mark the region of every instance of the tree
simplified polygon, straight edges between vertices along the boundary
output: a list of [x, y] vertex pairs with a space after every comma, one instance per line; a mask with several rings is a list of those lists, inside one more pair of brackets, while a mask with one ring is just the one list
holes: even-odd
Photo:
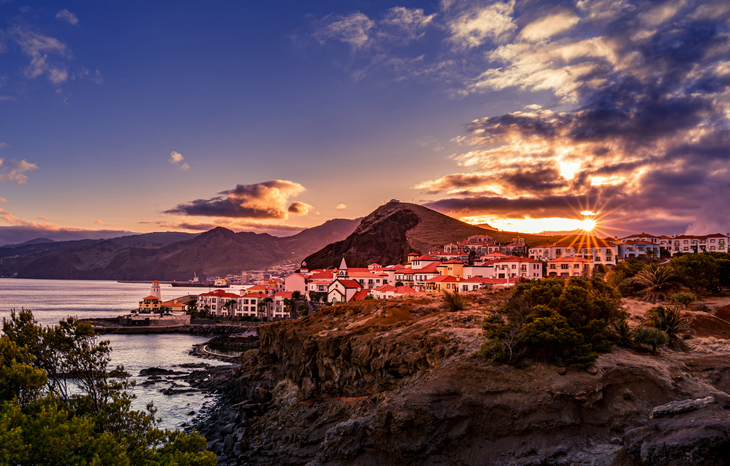
[[260, 307], [264, 307], [265, 309], [266, 314], [267, 318], [271, 313], [271, 310], [270, 305], [275, 300], [269, 296], [267, 296], [259, 301], [257, 306]]
[[671, 303], [673, 304], [680, 305], [685, 308], [690, 304], [696, 300], [697, 300], [697, 296], [691, 292], [677, 292], [669, 297]]
[[297, 308], [297, 313], [298, 311], [299, 316], [303, 317], [308, 315], [308, 311], [307, 306], [303, 304], [299, 304]]
[[656, 353], [657, 347], [668, 343], [670, 340], [667, 334], [658, 329], [649, 327], [639, 327], [634, 334], [634, 339], [637, 343], [651, 346], [653, 353]]
[[654, 303], [658, 300], [666, 300], [668, 292], [676, 286], [676, 276], [673, 270], [669, 267], [659, 267], [655, 264], [651, 264], [636, 274], [633, 278], [634, 282], [639, 283], [643, 288], [638, 292], [643, 295], [645, 300]]
[[292, 294], [292, 299], [294, 300], [298, 300], [302, 299], [302, 296], [300, 291], [293, 291]]
[[[70, 318], [53, 327], [43, 328], [35, 322], [30, 311], [17, 312], [13, 311], [9, 320], [3, 320], [3, 334], [0, 338], [0, 446], [0, 463], [7, 464], [53, 465], [57, 464], [100, 465], [214, 465], [217, 459], [213, 453], [205, 451], [206, 441], [199, 435], [159, 429], [154, 410], [150, 404], [146, 413], [130, 409], [133, 396], [127, 391], [131, 386], [122, 367], [108, 370], [111, 348], [108, 341], [99, 341], [90, 325]], [[71, 394], [64, 385], [69, 377], [77, 387]], [[46, 368], [54, 375], [49, 378]]]
[[699, 254], [686, 254], [672, 258], [670, 264], [685, 285], [699, 295], [701, 291], [706, 290], [716, 292], [721, 289], [720, 272], [720, 266], [717, 261], [711, 254], [703, 253]]
[[620, 309], [620, 293], [598, 277], [589, 279], [573, 277], [567, 281], [551, 278], [521, 283], [516, 286], [505, 304], [496, 310], [497, 315], [486, 318], [483, 324], [487, 340], [479, 352], [494, 362], [513, 364], [527, 357], [561, 365], [588, 366], [597, 358], [599, 353], [610, 351], [612, 345], [618, 338], [614, 329], [623, 327], [626, 322], [626, 312]]
[[404, 286], [403, 282], [401, 281], [396, 281], [395, 285], [393, 286], [398, 287]]
[[233, 299], [229, 299], [223, 306], [226, 310], [230, 318], [231, 314], [231, 307], [235, 307], [237, 303], [237, 301]]

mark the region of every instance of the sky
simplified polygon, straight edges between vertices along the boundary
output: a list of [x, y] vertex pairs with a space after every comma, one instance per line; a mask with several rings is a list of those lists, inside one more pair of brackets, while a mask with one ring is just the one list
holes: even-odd
[[138, 2], [0, 1], [0, 245], [38, 238], [111, 237], [126, 232], [179, 231], [201, 232], [217, 226], [286, 236], [335, 218], [361, 218], [392, 198], [415, 202], [469, 222], [522, 231], [566, 231], [595, 220], [598, 231], [619, 236], [640, 231], [662, 234], [730, 232], [730, 1], [662, 1], [396, 1]]

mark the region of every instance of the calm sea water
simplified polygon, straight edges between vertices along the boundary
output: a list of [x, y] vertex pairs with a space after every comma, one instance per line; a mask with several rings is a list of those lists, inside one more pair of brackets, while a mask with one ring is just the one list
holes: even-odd
[[[202, 407], [215, 401], [215, 396], [194, 392], [171, 395], [163, 395], [160, 390], [168, 388], [185, 389], [188, 385], [180, 379], [164, 377], [153, 385], [143, 387], [139, 384], [149, 379], [138, 375], [141, 369], [155, 367], [187, 373], [193, 369], [180, 367], [180, 365], [205, 362], [211, 365], [226, 364], [215, 360], [203, 360], [188, 354], [192, 345], [205, 342], [210, 338], [179, 334], [160, 335], [105, 335], [101, 338], [111, 341], [112, 350], [112, 367], [118, 364], [123, 365], [137, 383], [134, 392], [137, 397], [133, 407], [141, 410], [151, 401], [158, 410], [157, 416], [163, 419], [162, 426], [168, 428], [177, 428], [190, 420], [192, 411], [198, 412]], [[52, 325], [69, 316], [83, 318], [114, 317], [128, 312], [137, 306], [139, 300], [150, 294], [150, 284], [122, 283], [111, 281], [84, 281], [0, 279], [0, 317], [9, 317], [11, 309], [30, 309], [38, 322], [44, 325]], [[163, 301], [189, 294], [196, 294], [209, 291], [204, 288], [176, 288], [163, 284], [161, 288]]]

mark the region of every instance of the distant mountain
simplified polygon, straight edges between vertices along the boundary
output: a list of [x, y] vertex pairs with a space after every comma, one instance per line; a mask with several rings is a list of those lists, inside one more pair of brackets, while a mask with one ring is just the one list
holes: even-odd
[[465, 223], [456, 219], [416, 204], [394, 202], [385, 204], [364, 218], [355, 231], [345, 239], [328, 245], [305, 259], [309, 268], [337, 267], [344, 256], [349, 266], [362, 267], [374, 262], [385, 265], [403, 263], [410, 252], [425, 253], [432, 249], [464, 240], [473, 235], [489, 235], [499, 242], [508, 242], [517, 237], [523, 238], [528, 246], [547, 241], [551, 238], [532, 235], [499, 231]]
[[[305, 230], [296, 235], [282, 238], [249, 232], [237, 233], [220, 227], [198, 235], [172, 232], [128, 236], [106, 240], [86, 242], [75, 247], [57, 248], [44, 254], [33, 253], [33, 258], [17, 270], [18, 277], [23, 278], [140, 280], [189, 280], [195, 273], [202, 278], [238, 273], [245, 270], [265, 268], [287, 260], [297, 262], [330, 242], [342, 239], [355, 230], [360, 220], [334, 219], [316, 227]], [[0, 273], [9, 274], [3, 271], [3, 248], [0, 248]]]
[[45, 238], [36, 238], [31, 240], [30, 240], [17, 244], [11, 244], [0, 246], [7, 248], [11, 248], [29, 245], [40, 244], [53, 243], [56, 241], [51, 239]]

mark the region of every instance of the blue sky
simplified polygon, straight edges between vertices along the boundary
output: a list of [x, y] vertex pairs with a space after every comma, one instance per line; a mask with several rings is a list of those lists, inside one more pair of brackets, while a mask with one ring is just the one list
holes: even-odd
[[[35, 2], [3, 1], [0, 9], [0, 243], [35, 236], [89, 235], [85, 230], [117, 231], [203, 230], [215, 226], [288, 234], [335, 217], [361, 217], [392, 197], [424, 203], [451, 215], [508, 227], [509, 219], [581, 217], [582, 209], [597, 212], [605, 225], [628, 231], [642, 227], [658, 232], [730, 229], [715, 216], [729, 185], [721, 164], [727, 163], [728, 15], [725, 2], [697, 1], [464, 2], [446, 0], [439, 2]], [[663, 126], [670, 110], [679, 108], [681, 122], [670, 134], [650, 130], [634, 133], [629, 128]], [[663, 197], [677, 183], [684, 187], [681, 198]], [[695, 144], [678, 155], [679, 137]], [[585, 137], [586, 131], [599, 129], [602, 136]], [[680, 54], [692, 44], [694, 56]], [[660, 88], [656, 81], [676, 83]]]

